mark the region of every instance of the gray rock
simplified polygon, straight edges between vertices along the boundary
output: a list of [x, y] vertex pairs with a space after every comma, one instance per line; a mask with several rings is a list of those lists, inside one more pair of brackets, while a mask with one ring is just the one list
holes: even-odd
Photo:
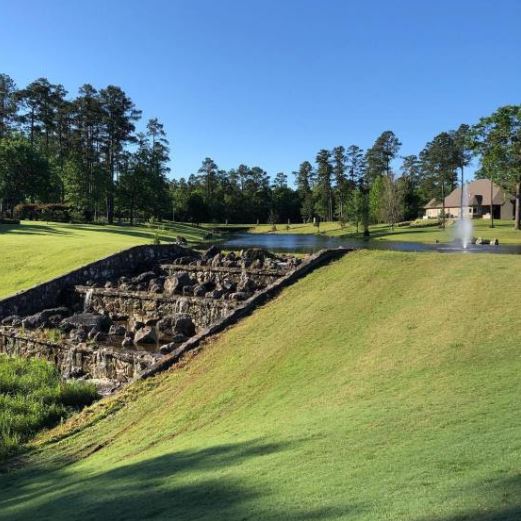
[[146, 326], [136, 331], [134, 338], [134, 344], [156, 344], [158, 341], [157, 333], [155, 328], [148, 326]]
[[205, 251], [202, 257], [206, 260], [213, 258], [217, 255], [220, 254], [220, 250], [217, 246], [213, 245]]
[[176, 317], [175, 325], [173, 329], [174, 333], [180, 333], [188, 337], [195, 335], [196, 329], [195, 325], [190, 315], [186, 314], [181, 314]]
[[108, 334], [111, 336], [125, 336], [126, 332], [126, 330], [125, 326], [116, 324], [114, 324], [110, 326]]
[[149, 281], [157, 277], [156, 273], [152, 271], [148, 271], [148, 272], [141, 273], [141, 274], [133, 278], [132, 281], [135, 284], [141, 284], [146, 283], [147, 285]]
[[102, 331], [107, 332], [109, 329], [112, 323], [111, 319], [107, 316], [93, 313], [79, 313], [63, 319], [59, 327], [66, 327], [67, 324], [71, 325], [74, 327], [85, 326], [89, 330], [95, 327], [98, 331]]
[[164, 293], [169, 296], [170, 296], [176, 293], [181, 293], [184, 287], [192, 285], [192, 281], [190, 277], [187, 272], [179, 272], [174, 275], [167, 277], [164, 282]]
[[47, 309], [27, 317], [22, 320], [23, 327], [27, 329], [35, 329], [41, 327], [55, 327], [59, 324], [60, 320], [67, 316], [71, 311], [65, 307], [55, 308]]
[[242, 301], [247, 300], [251, 295], [250, 293], [238, 291], [230, 294], [229, 297], [231, 300]]

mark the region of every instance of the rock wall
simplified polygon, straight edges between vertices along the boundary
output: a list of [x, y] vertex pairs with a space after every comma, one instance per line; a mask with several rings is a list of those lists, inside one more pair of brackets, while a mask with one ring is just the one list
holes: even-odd
[[46, 359], [56, 365], [62, 375], [67, 378], [89, 378], [124, 383], [136, 378], [142, 371], [156, 362], [160, 355], [143, 351], [125, 351], [120, 352], [109, 349], [94, 348], [84, 345], [74, 347], [66, 346], [56, 343], [38, 340], [0, 331], [0, 353], [25, 357]]
[[138, 271], [141, 266], [152, 261], [159, 260], [167, 257], [172, 258], [188, 255], [188, 249], [176, 244], [167, 244], [163, 245], [145, 245], [133, 247], [89, 264], [47, 282], [26, 290], [0, 301], [0, 319], [10, 315], [34, 313], [42, 309], [53, 307], [63, 299], [63, 293], [76, 285], [83, 284], [89, 280], [96, 281], [103, 281], [129, 272], [129, 266]]
[[107, 312], [112, 316], [119, 316], [143, 322], [154, 321], [166, 316], [175, 316], [181, 314], [189, 314], [198, 328], [206, 328], [212, 323], [221, 319], [229, 313], [235, 306], [235, 301], [226, 300], [220, 300], [201, 297], [175, 296], [167, 297], [146, 292], [125, 292], [117, 290], [98, 288], [90, 289], [86, 287], [78, 287], [77, 291], [83, 294], [89, 292], [89, 304], [91, 309], [98, 313]]

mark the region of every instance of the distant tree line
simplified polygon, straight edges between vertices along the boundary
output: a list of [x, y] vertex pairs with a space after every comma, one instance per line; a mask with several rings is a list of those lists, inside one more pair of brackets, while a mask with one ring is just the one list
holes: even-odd
[[[99, 90], [88, 84], [81, 86], [76, 97], [69, 98], [64, 87], [41, 77], [20, 90], [9, 76], [0, 73], [0, 212], [12, 215], [16, 207], [22, 203], [59, 203], [80, 220], [91, 221], [103, 219], [112, 224], [115, 216], [133, 218], [138, 213], [159, 218], [170, 209], [170, 186], [167, 178], [169, 155], [169, 149], [163, 126], [156, 118], [148, 120], [145, 132], [136, 132], [135, 125], [142, 115], [129, 97], [121, 88], [111, 85]], [[58, 213], [58, 205], [53, 204], [53, 212]]]
[[0, 213], [9, 214], [20, 204], [43, 204], [42, 215], [56, 212], [56, 203], [65, 205], [73, 217], [85, 221], [145, 218], [165, 218], [192, 222], [267, 223], [338, 221], [352, 224], [367, 234], [369, 224], [387, 223], [392, 227], [398, 222], [419, 217], [425, 204], [433, 198], [443, 203], [444, 197], [460, 184], [466, 168], [474, 158], [480, 163], [476, 176], [490, 179], [516, 195], [515, 228], [521, 229], [521, 105], [503, 106], [473, 125], [462, 124], [457, 129], [442, 132], [429, 141], [417, 155], [399, 156], [401, 142], [391, 129], [384, 131], [366, 151], [355, 144], [319, 150], [313, 162], [303, 161], [293, 174], [294, 188], [288, 184], [288, 174], [279, 171], [272, 179], [262, 167], [242, 164], [230, 170], [222, 170], [212, 158], [205, 158], [198, 170], [186, 178], [168, 180], [169, 145], [163, 126], [157, 118], [148, 120], [145, 132], [136, 132], [136, 124], [142, 114], [122, 89], [111, 85], [99, 90], [88, 84], [82, 86], [75, 98], [69, 98], [63, 86], [41, 78], [19, 90], [9, 76], [0, 73]]

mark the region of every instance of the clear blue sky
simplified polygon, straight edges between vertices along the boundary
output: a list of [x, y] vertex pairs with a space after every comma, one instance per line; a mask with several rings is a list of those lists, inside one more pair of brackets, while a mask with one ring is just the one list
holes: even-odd
[[175, 178], [196, 171], [203, 157], [210, 156], [226, 170], [242, 163], [263, 166], [271, 175], [281, 170], [290, 173], [305, 159], [313, 160], [318, 149], [355, 143], [366, 148], [382, 130], [393, 129], [403, 143], [401, 154], [417, 153], [437, 132], [454, 128], [463, 122], [472, 123], [502, 104], [521, 103], [521, 0], [405, 0], [401, 1], [297, 0], [143, 0], [38, 1], [2, 0], [0, 16], [0, 70], [12, 76], [20, 87], [41, 76], [63, 84], [73, 94], [82, 83], [89, 82], [99, 88], [112, 84], [120, 85], [143, 111], [144, 118], [157, 116], [164, 122], [172, 145], [172, 171]]

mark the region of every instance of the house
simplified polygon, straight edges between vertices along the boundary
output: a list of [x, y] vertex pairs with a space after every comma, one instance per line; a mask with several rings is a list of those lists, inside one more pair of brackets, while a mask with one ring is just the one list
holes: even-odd
[[[515, 198], [500, 187], [491, 181], [486, 179], [478, 179], [464, 186], [463, 193], [463, 210], [470, 218], [476, 218], [491, 219], [491, 213], [495, 219], [512, 219], [514, 216], [514, 204]], [[445, 199], [445, 211], [446, 217], [460, 217], [461, 193], [462, 189], [458, 187], [449, 194]], [[442, 212], [442, 203], [432, 198], [424, 207], [425, 212], [424, 219], [439, 218]]]

